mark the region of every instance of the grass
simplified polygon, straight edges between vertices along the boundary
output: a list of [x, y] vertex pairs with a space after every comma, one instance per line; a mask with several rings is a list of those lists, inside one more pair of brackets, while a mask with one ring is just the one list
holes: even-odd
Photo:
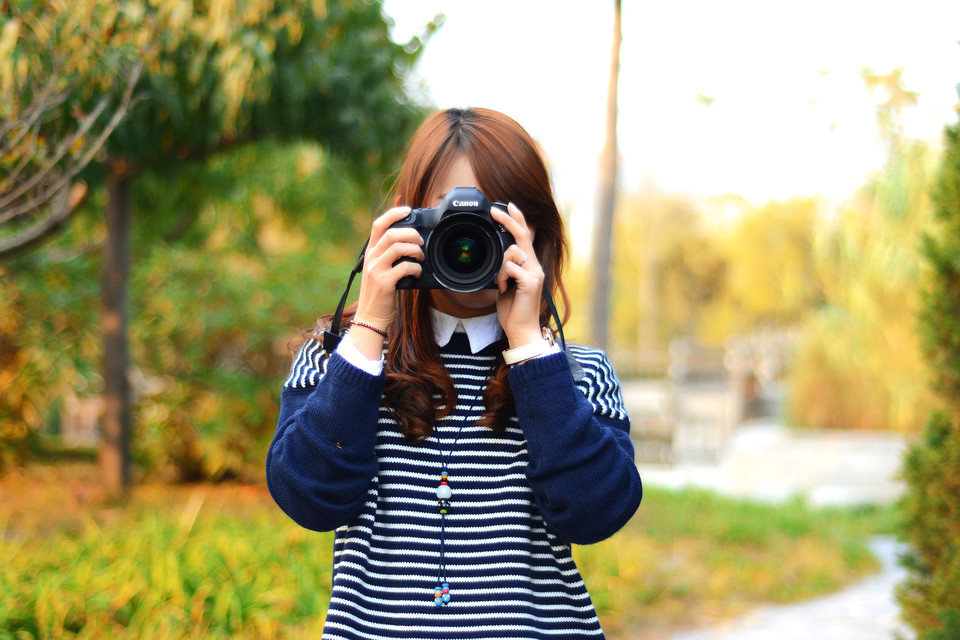
[[659, 630], [697, 627], [731, 617], [761, 604], [791, 602], [832, 592], [878, 570], [879, 565], [866, 546], [870, 535], [894, 535], [898, 516], [895, 507], [813, 508], [799, 497], [778, 505], [728, 498], [700, 489], [669, 490], [649, 488], [637, 515], [615, 537], [594, 546], [577, 548], [574, 553], [608, 635], [612, 637], [655, 638]]
[[[302, 530], [280, 514], [263, 487], [211, 485], [179, 486], [139, 486], [126, 507], [109, 507], [97, 495], [94, 467], [77, 463], [31, 469], [0, 479], [0, 638], [282, 638], [319, 637], [329, 592], [332, 536]], [[870, 534], [892, 532], [896, 515], [892, 508], [815, 510], [799, 499], [776, 506], [723, 498], [707, 492], [649, 489], [637, 516], [613, 539], [574, 551], [609, 637], [656, 637], [658, 629], [675, 629], [729, 616], [759, 603], [792, 601], [828, 592], [866, 575], [878, 567], [864, 544]]]

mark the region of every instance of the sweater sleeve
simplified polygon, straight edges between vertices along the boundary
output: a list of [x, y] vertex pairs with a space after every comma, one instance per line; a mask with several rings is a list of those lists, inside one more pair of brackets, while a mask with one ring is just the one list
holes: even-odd
[[571, 345], [567, 347], [584, 371], [584, 377], [575, 384], [565, 354], [560, 354], [534, 359], [510, 370], [509, 378], [516, 402], [517, 417], [527, 441], [529, 457], [527, 473], [539, 509], [549, 531], [565, 541], [578, 544], [592, 544], [613, 535], [633, 516], [642, 499], [642, 487], [629, 434], [629, 419], [624, 409], [619, 382], [603, 351]]
[[321, 531], [332, 530], [348, 522], [362, 509], [378, 467], [375, 451], [377, 421], [385, 377], [374, 376], [351, 365], [338, 354], [327, 355], [316, 341], [310, 340], [300, 349], [281, 394], [281, 405], [277, 429], [266, 458], [266, 479], [271, 495], [285, 513], [304, 528]]

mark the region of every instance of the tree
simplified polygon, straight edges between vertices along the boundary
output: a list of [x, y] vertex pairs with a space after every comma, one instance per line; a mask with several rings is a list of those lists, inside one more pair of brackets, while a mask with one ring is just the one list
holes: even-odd
[[[137, 102], [131, 92], [143, 68], [138, 63], [130, 72], [120, 104], [112, 114], [107, 114], [108, 98], [102, 98], [90, 113], [73, 113], [75, 129], [67, 132], [61, 129], [67, 122], [57, 116], [72, 92], [56, 66], [48, 72], [44, 86], [14, 87], [0, 87], [6, 111], [14, 111], [9, 105], [16, 104], [15, 96], [28, 95], [32, 102], [16, 110], [15, 116], [5, 113], [0, 129], [0, 182], [0, 226], [5, 232], [0, 240], [0, 256], [21, 250], [41, 240], [62, 225], [77, 210], [87, 194], [87, 185], [78, 175], [91, 163], [110, 135]], [[0, 46], [4, 56], [0, 60], [0, 68], [10, 68], [10, 48]], [[9, 22], [15, 27], [4, 31], [7, 37], [14, 35], [19, 26]], [[47, 140], [57, 141], [52, 146]]]
[[102, 421], [103, 446], [100, 453], [108, 489], [115, 497], [123, 494], [130, 481], [131, 404], [127, 339], [130, 234], [133, 218], [131, 202], [137, 177], [147, 172], [168, 172], [179, 163], [207, 158], [213, 153], [265, 138], [318, 140], [357, 176], [368, 180], [387, 169], [423, 112], [405, 96], [402, 76], [418, 56], [419, 38], [404, 47], [391, 42], [379, 2], [356, 0], [328, 3], [315, 0], [243, 0], [233, 3], [198, 4], [185, 0], [115, 3], [104, 0], [82, 0], [66, 5], [8, 1], [12, 17], [24, 26], [17, 44], [15, 70], [36, 69], [34, 62], [48, 57], [62, 59], [64, 71], [75, 90], [70, 99], [85, 113], [100, 101], [117, 102], [122, 94], [107, 70], [141, 61], [145, 71], [133, 88], [146, 97], [109, 138], [95, 178], [105, 183], [109, 201], [106, 207], [107, 235], [102, 272], [103, 379], [106, 408]]
[[903, 561], [909, 572], [907, 580], [899, 586], [897, 596], [905, 619], [917, 632], [919, 640], [943, 640], [960, 637], [960, 537], [960, 381], [960, 127], [960, 123], [947, 128], [935, 195], [938, 226], [924, 237], [923, 254], [930, 269], [919, 317], [919, 333], [932, 373], [932, 386], [942, 404], [928, 419], [922, 441], [912, 446], [905, 455], [903, 473], [907, 488], [901, 504], [905, 517], [904, 535], [911, 548]]
[[615, 0], [613, 39], [606, 108], [606, 131], [599, 178], [599, 206], [594, 232], [593, 255], [594, 283], [592, 289], [592, 327], [594, 340], [601, 347], [606, 347], [609, 332], [611, 250], [613, 221], [616, 202], [618, 153], [617, 135], [619, 58], [621, 39], [621, 0]]
[[725, 233], [722, 242], [727, 264], [723, 294], [706, 310], [715, 325], [709, 330], [715, 339], [760, 328], [783, 328], [797, 326], [822, 303], [822, 292], [812, 253], [820, 208], [816, 199], [796, 197], [784, 202], [772, 201], [758, 207], [749, 206]]
[[684, 197], [663, 193], [652, 187], [620, 200], [615, 223], [614, 250], [619, 257], [613, 275], [614, 294], [610, 341], [616, 352], [624, 350], [636, 351], [641, 370], [653, 367], [669, 340], [699, 333], [709, 315], [702, 312], [721, 294], [727, 265], [718, 241], [705, 227], [702, 215], [692, 201]]
[[864, 83], [875, 100], [878, 134], [887, 151], [886, 164], [847, 202], [837, 208], [830, 219], [821, 220], [814, 255], [823, 292], [823, 303], [814, 317], [802, 327], [790, 372], [788, 410], [793, 423], [806, 426], [920, 431], [931, 406], [931, 395], [926, 383], [928, 373], [916, 331], [916, 317], [921, 303], [918, 286], [923, 270], [919, 237], [935, 216], [930, 194], [936, 158], [924, 143], [904, 138], [901, 112], [915, 102], [915, 94], [905, 89], [898, 71], [881, 77], [864, 72]]

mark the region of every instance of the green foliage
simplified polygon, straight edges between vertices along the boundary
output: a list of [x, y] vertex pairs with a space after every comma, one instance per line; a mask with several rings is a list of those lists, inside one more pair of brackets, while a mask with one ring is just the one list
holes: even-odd
[[13, 36], [16, 48], [0, 61], [0, 92], [13, 115], [28, 103], [37, 82], [58, 68], [72, 97], [51, 126], [51, 137], [64, 124], [88, 111], [105, 95], [118, 97], [123, 88], [115, 76], [136, 60], [146, 65], [135, 90], [145, 98], [108, 140], [110, 163], [122, 158], [125, 171], [167, 167], [184, 158], [195, 157], [264, 137], [305, 138], [323, 141], [329, 151], [342, 156], [352, 169], [368, 176], [390, 168], [409, 133], [423, 114], [421, 109], [406, 98], [402, 79], [420, 52], [419, 39], [405, 47], [392, 43], [380, 3], [363, 0], [240, 0], [236, 2], [195, 3], [191, 0], [131, 0], [121, 3], [104, 0], [79, 0], [47, 3], [11, 2], [4, 22], [5, 41]]
[[[369, 228], [369, 211], [379, 205], [377, 188], [424, 111], [406, 96], [403, 78], [421, 50], [419, 38], [404, 46], [392, 43], [380, 3], [367, 0], [245, 0], [205, 3], [187, 0], [35, 2], [5, 1], [0, 34], [0, 100], [5, 116], [17, 117], [49, 75], [69, 96], [39, 137], [57, 141], [103, 99], [119, 101], [123, 71], [136, 62], [145, 66], [134, 92], [141, 97], [131, 115], [111, 134], [102, 165], [83, 174], [94, 184], [107, 172], [115, 183], [133, 183], [136, 201], [131, 333], [141, 461], [147, 470], [169, 470], [172, 478], [259, 476], [258, 456], [270, 431], [277, 404], [278, 380], [288, 361], [282, 338], [331, 305], [359, 245], [357, 228]], [[4, 265], [2, 325], [9, 331], [0, 343], [0, 381], [9, 382], [0, 412], [4, 459], [21, 458], [37, 431], [56, 420], [55, 398], [99, 395], [105, 383], [91, 371], [101, 360], [94, 320], [97, 261], [104, 253], [104, 229], [92, 212], [105, 206], [104, 194], [94, 190], [82, 228], [73, 229], [54, 246]], [[293, 156], [267, 144], [255, 152], [224, 155], [242, 144], [267, 140], [315, 140], [320, 147], [294, 147]], [[113, 202], [124, 219], [132, 215], [124, 202]], [[124, 255], [125, 247], [113, 247], [112, 255]], [[70, 340], [67, 350], [54, 339]]]
[[702, 617], [726, 617], [764, 602], [787, 603], [833, 591], [876, 569], [876, 563], [865, 543], [869, 535], [890, 534], [896, 515], [890, 507], [837, 508], [815, 509], [799, 498], [778, 505], [729, 498], [701, 489], [668, 490], [654, 487], [645, 494], [643, 507], [617, 536], [596, 545], [575, 548], [575, 556], [607, 633], [627, 638], [654, 627], [688, 626]]
[[[95, 372], [99, 359], [96, 295], [98, 271], [87, 246], [78, 247], [65, 243], [50, 249], [41, 269], [33, 261], [11, 261], [0, 265], [0, 474], [12, 464], [19, 464], [38, 447], [37, 434], [54, 419], [58, 399], [73, 395], [90, 395], [97, 383]], [[89, 230], [89, 220], [81, 217], [73, 231], [79, 235]]]
[[[71, 504], [71, 483], [59, 478], [55, 486], [15, 484], [18, 494], [36, 492], [26, 509], [0, 507], [0, 638], [286, 638], [319, 636], [330, 592], [332, 535], [311, 533], [291, 523], [272, 502], [263, 487], [225, 485], [182, 488], [139, 486], [126, 510], [104, 510], [94, 503], [67, 516], [37, 510], [33, 525], [27, 516], [40, 503]], [[576, 558], [609, 637], [632, 637], [641, 629], [687, 626], [704, 616], [724, 617], [762, 603], [791, 601], [835, 590], [876, 568], [864, 542], [866, 535], [888, 532], [889, 508], [815, 510], [799, 500], [775, 506], [725, 498], [700, 490], [649, 489], [643, 509], [619, 534], [601, 544], [574, 548]]]
[[936, 189], [937, 227], [924, 237], [924, 256], [930, 266], [930, 274], [923, 291], [923, 305], [919, 313], [921, 341], [931, 368], [933, 388], [942, 402], [941, 408], [928, 418], [923, 440], [912, 447], [905, 457], [903, 474], [908, 486], [902, 504], [905, 520], [904, 534], [912, 549], [904, 564], [909, 570], [909, 578], [899, 587], [898, 598], [905, 618], [922, 640], [931, 640], [956, 637], [960, 631], [960, 529], [960, 313], [960, 144], [960, 123], [946, 129], [946, 144]]
[[[133, 242], [137, 261], [132, 276], [131, 343], [136, 406], [134, 447], [141, 471], [173, 479], [261, 477], [263, 454], [275, 427], [281, 381], [291, 361], [286, 342], [336, 304], [373, 214], [355, 207], [368, 198], [338, 162], [315, 145], [264, 143], [187, 166], [177, 175], [144, 178], [137, 183], [136, 197], [141, 214]], [[7, 262], [0, 290], [0, 319], [2, 323], [0, 428], [12, 463], [29, 451], [30, 437], [55, 422], [58, 398], [96, 396], [102, 383], [96, 371], [101, 357], [96, 300], [99, 258], [104, 231], [99, 216], [88, 210], [52, 245]]]
[[236, 638], [280, 638], [300, 634], [319, 635], [329, 595], [333, 534], [316, 534], [301, 529], [274, 510], [237, 511], [204, 504], [203, 494], [198, 492], [178, 510], [164, 504], [158, 509], [138, 508], [135, 513], [112, 523], [87, 522], [82, 529], [26, 538], [5, 535], [1, 544], [4, 560], [0, 569], [0, 638]]

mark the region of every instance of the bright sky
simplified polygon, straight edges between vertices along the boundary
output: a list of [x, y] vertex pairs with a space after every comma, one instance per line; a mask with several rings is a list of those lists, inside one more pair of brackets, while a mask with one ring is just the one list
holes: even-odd
[[[902, 65], [907, 88], [919, 92], [919, 104], [905, 115], [908, 135], [938, 141], [944, 125], [955, 122], [960, 67], [960, 0], [807, 0], [801, 3], [766, 0], [627, 0], [623, 2], [619, 109], [620, 177], [622, 192], [636, 191], [645, 183], [695, 196], [738, 193], [755, 202], [819, 193], [838, 202], [851, 194], [882, 161], [873, 106], [859, 74], [864, 66], [884, 74]], [[446, 14], [446, 23], [428, 44], [416, 72], [428, 101], [438, 106], [488, 106], [513, 116], [541, 143], [549, 159], [560, 204], [587, 218], [594, 205], [596, 168], [604, 133], [604, 114], [612, 32], [613, 1], [487, 0], [480, 2], [429, 0], [384, 0], [385, 13], [395, 20], [394, 39], [404, 43], [438, 13]], [[714, 104], [706, 107], [697, 96], [710, 96]]]

